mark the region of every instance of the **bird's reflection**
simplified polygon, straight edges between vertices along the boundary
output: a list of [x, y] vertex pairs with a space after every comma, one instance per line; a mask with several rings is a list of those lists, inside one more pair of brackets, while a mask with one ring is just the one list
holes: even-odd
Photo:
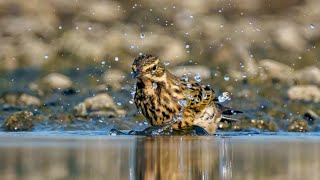
[[55, 179], [169, 179], [222, 179], [226, 180], [233, 179], [313, 179], [320, 176], [320, 139], [296, 139], [256, 137], [185, 137], [122, 137], [84, 138], [75, 139], [71, 138], [60, 139], [36, 138], [16, 138], [12, 137], [0, 140], [0, 179], [44, 179], [48, 177]]

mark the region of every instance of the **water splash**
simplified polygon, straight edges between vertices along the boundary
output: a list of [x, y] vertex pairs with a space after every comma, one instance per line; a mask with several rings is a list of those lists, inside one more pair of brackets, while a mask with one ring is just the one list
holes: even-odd
[[231, 100], [231, 98], [229, 92], [223, 92], [222, 95], [218, 96], [218, 100], [221, 104], [222, 103], [226, 101]]
[[196, 82], [201, 82], [202, 78], [201, 78], [200, 74], [197, 73], [194, 78]]
[[153, 83], [152, 85], [153, 89], [157, 89], [158, 85], [157, 83]]
[[180, 100], [179, 99], [178, 104], [184, 107], [187, 105], [187, 101], [184, 99]]
[[185, 74], [180, 78], [180, 79], [186, 82], [189, 80], [188, 76]]
[[229, 81], [230, 79], [230, 77], [226, 74], [225, 76], [224, 74], [224, 79], [225, 81]]

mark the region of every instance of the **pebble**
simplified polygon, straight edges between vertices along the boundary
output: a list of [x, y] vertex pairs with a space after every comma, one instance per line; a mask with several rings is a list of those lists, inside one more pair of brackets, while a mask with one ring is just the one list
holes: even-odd
[[295, 80], [300, 83], [307, 84], [311, 84], [320, 85], [320, 69], [314, 66], [309, 66], [295, 72], [294, 76], [294, 80]]
[[40, 105], [41, 103], [40, 99], [34, 96], [28, 94], [22, 93], [6, 93], [2, 95], [0, 99], [0, 103], [2, 101], [4, 103], [15, 106], [23, 106], [36, 105]]
[[307, 132], [309, 128], [308, 123], [306, 120], [302, 119], [295, 119], [297, 120], [293, 120], [293, 122], [288, 126], [287, 130], [290, 132]]
[[114, 117], [125, 114], [125, 111], [122, 110], [117, 107], [112, 97], [106, 93], [100, 93], [93, 97], [86, 98], [85, 100], [74, 107], [74, 114], [77, 116], [85, 116], [89, 115], [102, 116]]
[[24, 111], [19, 111], [21, 112], [16, 112], [7, 119], [2, 126], [3, 129], [7, 131], [30, 131], [34, 125], [35, 117], [32, 112]]
[[320, 88], [314, 85], [296, 85], [298, 86], [294, 86], [290, 88], [289, 88], [287, 92], [289, 99], [294, 100], [300, 100], [314, 102], [320, 102]]
[[292, 77], [294, 70], [289, 66], [284, 64], [277, 61], [272, 60], [268, 59], [264, 59], [259, 62], [260, 68], [261, 66], [262, 73], [264, 73], [271, 79], [283, 81], [287, 81], [288, 80]]

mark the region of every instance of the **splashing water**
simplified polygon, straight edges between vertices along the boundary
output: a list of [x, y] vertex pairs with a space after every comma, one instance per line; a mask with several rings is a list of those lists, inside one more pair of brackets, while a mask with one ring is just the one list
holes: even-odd
[[153, 83], [152, 85], [153, 89], [157, 89], [157, 85], [158, 87], [157, 83]]
[[229, 81], [230, 79], [230, 77], [226, 74], [225, 76], [224, 74], [224, 79], [225, 81]]
[[229, 92], [223, 92], [222, 95], [218, 96], [218, 100], [221, 104], [222, 103], [228, 100], [232, 100], [231, 99]]
[[165, 61], [164, 64], [166, 66], [167, 66], [171, 63], [169, 61]]
[[185, 74], [180, 78], [180, 79], [186, 82], [189, 80], [188, 76]]
[[201, 82], [202, 79], [201, 78], [200, 74], [197, 73], [194, 78], [196, 82]]
[[178, 104], [184, 107], [187, 105], [187, 101], [184, 99], [180, 100], [179, 99]]

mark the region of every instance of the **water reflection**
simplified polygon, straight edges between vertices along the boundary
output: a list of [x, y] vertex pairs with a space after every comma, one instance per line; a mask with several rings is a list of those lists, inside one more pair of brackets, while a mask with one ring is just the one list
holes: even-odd
[[0, 136], [0, 179], [43, 179], [47, 178], [54, 179], [226, 179], [280, 179], [317, 179], [320, 174], [320, 159], [319, 155], [320, 145], [320, 140], [310, 137], [306, 138], [282, 137], [267, 137], [263, 136], [251, 137], [161, 137], [154, 138], [134, 137], [108, 137], [104, 136], [94, 137], [28, 137]]

